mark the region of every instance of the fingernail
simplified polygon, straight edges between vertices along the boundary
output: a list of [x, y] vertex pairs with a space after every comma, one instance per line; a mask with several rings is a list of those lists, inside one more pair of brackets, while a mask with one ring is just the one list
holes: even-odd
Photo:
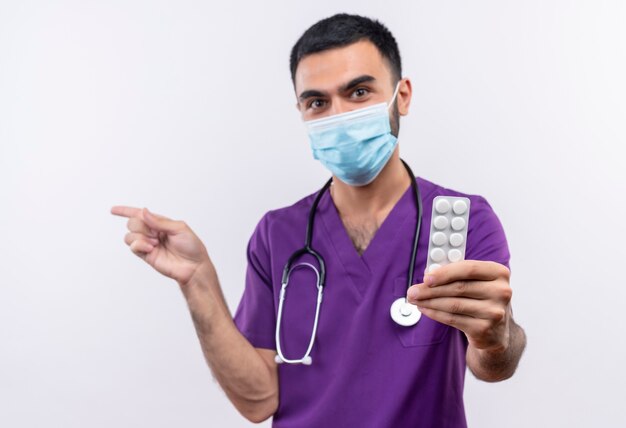
[[434, 284], [434, 279], [433, 275], [426, 275], [424, 278], [424, 283], [428, 286], [430, 287], [431, 286]]

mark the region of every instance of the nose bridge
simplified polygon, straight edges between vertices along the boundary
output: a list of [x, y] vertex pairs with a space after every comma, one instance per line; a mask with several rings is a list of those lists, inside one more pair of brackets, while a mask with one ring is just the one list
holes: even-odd
[[333, 115], [343, 113], [351, 110], [350, 106], [348, 101], [343, 98], [340, 94], [335, 94], [331, 97], [330, 104], [329, 115]]

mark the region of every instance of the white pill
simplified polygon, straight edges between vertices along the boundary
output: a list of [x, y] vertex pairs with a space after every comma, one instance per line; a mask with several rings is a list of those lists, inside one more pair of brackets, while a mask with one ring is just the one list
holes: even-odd
[[462, 254], [460, 250], [456, 249], [453, 249], [448, 252], [448, 259], [452, 262], [456, 262], [462, 259]]
[[429, 273], [435, 270], [440, 267], [441, 267], [441, 265], [436, 263], [433, 263], [429, 266], [428, 271]]
[[464, 214], [465, 213], [467, 209], [467, 205], [465, 201], [461, 200], [457, 200], [453, 205], [453, 210], [455, 214], [460, 215]]
[[445, 252], [440, 248], [436, 248], [432, 250], [431, 249], [430, 255], [431, 259], [436, 262], [440, 262], [444, 260], [445, 256]]
[[465, 220], [461, 217], [456, 217], [452, 219], [451, 223], [452, 229], [456, 230], [454, 231], [459, 231], [463, 229], [465, 226]]
[[438, 213], [443, 214], [447, 213], [450, 209], [450, 202], [446, 199], [438, 199], [438, 200], [435, 205], [435, 208]]
[[448, 220], [446, 217], [442, 216], [437, 216], [434, 220], [434, 224], [435, 228], [440, 230], [445, 229], [448, 225]]
[[450, 244], [454, 247], [458, 247], [463, 244], [464, 239], [462, 234], [457, 233], [453, 233], [452, 235], [451, 233], [449, 240]]
[[435, 232], [432, 237], [432, 241], [435, 245], [439, 246], [443, 245], [446, 241], [447, 240], [446, 235], [442, 232]]

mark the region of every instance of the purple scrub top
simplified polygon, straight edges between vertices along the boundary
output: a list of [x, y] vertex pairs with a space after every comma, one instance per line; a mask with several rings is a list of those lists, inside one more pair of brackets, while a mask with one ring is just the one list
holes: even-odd
[[[321, 198], [315, 217], [312, 247], [324, 257], [327, 273], [316, 338], [311, 353], [312, 365], [279, 364], [279, 406], [273, 417], [273, 427], [295, 428], [306, 427], [406, 427], [453, 428], [466, 427], [463, 397], [467, 342], [464, 332], [435, 321], [423, 315], [415, 327], [398, 326], [390, 317], [390, 306], [395, 299], [406, 295], [407, 277], [417, 212], [412, 189], [410, 185], [382, 224], [361, 257], [354, 248], [328, 190]], [[309, 210], [315, 197], [314, 193], [287, 207], [270, 211], [263, 216], [252, 235], [247, 248], [248, 265], [244, 292], [234, 317], [237, 327], [255, 348], [276, 349], [275, 334], [278, 299], [283, 268], [290, 255], [303, 246]], [[465, 194], [437, 185], [418, 176], [417, 180], [423, 203], [423, 215], [413, 282], [422, 283], [426, 260], [433, 198], [440, 195], [465, 196], [471, 200], [466, 252], [466, 259], [496, 261], [509, 267], [509, 252], [503, 227], [488, 202], [482, 196]], [[292, 273], [286, 295], [281, 326], [281, 343], [285, 357], [299, 359], [304, 355], [312, 332], [317, 293], [315, 273], [309, 269], [295, 269]], [[311, 258], [303, 256], [302, 261], [315, 263]]]

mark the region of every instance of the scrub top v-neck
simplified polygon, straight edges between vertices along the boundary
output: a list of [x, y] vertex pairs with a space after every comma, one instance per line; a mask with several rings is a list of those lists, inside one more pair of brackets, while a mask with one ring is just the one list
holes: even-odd
[[[317, 227], [322, 227], [325, 235], [329, 238], [332, 256], [337, 258], [360, 297], [364, 295], [370, 283], [374, 271], [386, 264], [387, 260], [391, 255], [389, 251], [390, 244], [395, 242], [402, 225], [407, 221], [411, 221], [415, 229], [416, 211], [410, 206], [415, 204], [411, 186], [409, 186], [391, 209], [376, 232], [363, 253], [359, 254], [352, 241], [345, 227], [329, 192], [323, 196], [318, 207], [318, 217]], [[408, 267], [409, 257], [411, 250], [411, 242], [406, 250], [405, 260]]]
[[[462, 332], [423, 316], [415, 327], [403, 327], [394, 323], [389, 314], [389, 307], [395, 299], [406, 295], [406, 283], [417, 209], [409, 186], [387, 216], [361, 256], [350, 239], [329, 193], [323, 195], [318, 206], [312, 240], [314, 248], [325, 258], [327, 274], [316, 339], [311, 353], [313, 365], [279, 365], [279, 407], [273, 418], [273, 427], [376, 427], [389, 426], [466, 427], [463, 396], [467, 340]], [[287, 258], [303, 244], [308, 212], [316, 195], [311, 194], [291, 206], [267, 212], [255, 228], [247, 248], [248, 263], [245, 290], [234, 317], [238, 328], [254, 347], [275, 349], [276, 314], [282, 269]], [[508, 266], [509, 254], [505, 236], [498, 218], [484, 198], [447, 189], [418, 177], [424, 213], [431, 213], [433, 197], [442, 195], [470, 197], [472, 209], [468, 226], [466, 259], [491, 260]], [[316, 299], [315, 277], [310, 270], [303, 269], [292, 272], [281, 324], [281, 344], [287, 358], [301, 356], [306, 348], [313, 323]], [[425, 266], [430, 216], [426, 214], [422, 221], [414, 278], [415, 283], [421, 283]], [[303, 256], [305, 262], [315, 262]]]
[[[412, 224], [415, 225], [417, 207], [415, 206], [414, 195], [410, 184], [384, 219], [363, 253], [360, 255], [352, 242], [329, 192], [324, 195], [320, 201], [317, 218], [321, 220], [324, 231], [331, 241], [335, 254], [341, 262], [360, 295], [364, 294], [374, 271], [385, 264], [386, 260], [390, 255], [389, 244], [395, 242], [397, 235], [401, 231], [401, 227], [408, 218], [412, 216]], [[405, 256], [407, 267], [411, 250], [410, 243]]]

